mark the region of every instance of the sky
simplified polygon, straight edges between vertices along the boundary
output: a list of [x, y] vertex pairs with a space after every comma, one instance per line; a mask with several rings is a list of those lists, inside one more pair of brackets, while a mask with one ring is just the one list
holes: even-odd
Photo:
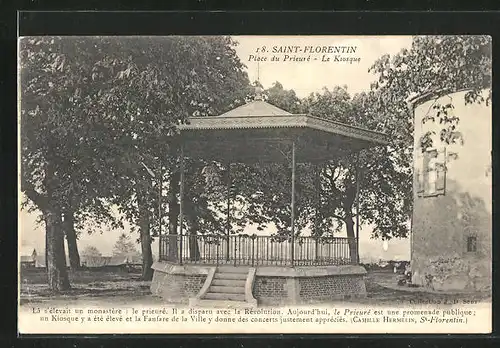
[[[362, 36], [353, 37], [345, 36], [289, 36], [285, 37], [273, 36], [262, 37], [248, 36], [235, 36], [233, 37], [239, 44], [235, 49], [241, 60], [247, 67], [247, 71], [251, 82], [257, 80], [257, 74], [264, 88], [271, 87], [274, 82], [278, 81], [287, 89], [293, 89], [299, 97], [303, 97], [313, 92], [319, 92], [324, 87], [329, 88], [346, 85], [351, 94], [369, 90], [371, 82], [375, 80], [375, 76], [368, 71], [374, 62], [384, 54], [397, 54], [404, 48], [410, 48], [412, 36], [380, 36], [376, 37]], [[260, 54], [264, 58], [269, 58], [266, 62], [249, 61], [249, 55], [256, 55], [255, 51], [264, 45], [268, 50], [275, 46], [298, 46], [302, 48], [310, 46], [316, 47], [331, 46], [356, 46], [356, 57], [360, 58], [359, 62], [350, 64], [346, 63], [322, 62], [315, 61], [309, 62], [274, 62], [268, 61], [273, 54], [269, 53]], [[313, 55], [320, 60], [323, 54], [319, 53]], [[296, 54], [304, 57], [309, 54]], [[283, 57], [284, 53], [275, 55]]]
[[[277, 80], [287, 89], [293, 89], [300, 98], [314, 92], [320, 92], [323, 87], [346, 86], [351, 94], [369, 90], [371, 83], [376, 77], [367, 71], [376, 59], [385, 54], [396, 54], [403, 49], [411, 46], [411, 36], [382, 36], [376, 37], [360, 36], [356, 37], [340, 36], [289, 36], [285, 37], [269, 36], [265, 37], [247, 36], [235, 36], [234, 38], [239, 44], [236, 48], [237, 55], [246, 66], [250, 81], [259, 80], [265, 89], [271, 86]], [[382, 247], [382, 240], [370, 240], [370, 228], [362, 228], [360, 232], [360, 254], [362, 259], [409, 259], [409, 240], [396, 240], [389, 242], [387, 252]], [[30, 214], [25, 211], [20, 211], [19, 222], [19, 237], [20, 253], [30, 255], [34, 247], [40, 253], [44, 248], [44, 228], [34, 222], [38, 214]], [[80, 251], [89, 245], [97, 247], [105, 255], [110, 255], [116, 240], [123, 230], [104, 230], [102, 234], [82, 235], [79, 241]], [[352, 52], [336, 54], [328, 52], [330, 46], [334, 46], [338, 49], [344, 48]], [[291, 53], [270, 53], [275, 45], [277, 50], [291, 50]], [[335, 56], [352, 60], [352, 63], [335, 61]], [[257, 55], [256, 50], [265, 47], [266, 52]], [[306, 59], [309, 55], [311, 61], [293, 61], [293, 59]], [[156, 254], [158, 247], [154, 242], [152, 253]], [[268, 60], [256, 63], [257, 57]], [[273, 56], [278, 57], [280, 61], [270, 61]], [[309, 53], [315, 50], [319, 50], [319, 53]], [[288, 54], [287, 61], [282, 60]]]

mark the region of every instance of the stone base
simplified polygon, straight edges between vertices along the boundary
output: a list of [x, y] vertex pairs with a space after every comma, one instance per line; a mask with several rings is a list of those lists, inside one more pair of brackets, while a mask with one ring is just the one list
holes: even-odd
[[367, 296], [364, 278], [366, 271], [362, 266], [312, 266], [310, 267], [265, 267], [257, 268], [256, 276], [254, 284], [253, 293], [259, 304], [268, 305], [292, 305], [323, 302], [327, 302], [331, 300], [340, 300], [350, 298], [361, 298]]
[[[364, 278], [366, 271], [362, 266], [340, 266], [290, 267], [277, 267], [263, 266], [256, 269], [252, 292], [253, 296], [259, 305], [293, 305], [323, 302], [352, 298], [366, 297], [366, 290]], [[152, 295], [158, 296], [168, 302], [179, 303], [189, 303], [189, 299], [195, 297], [200, 292], [209, 273], [217, 265], [176, 265], [163, 262], [156, 262], [153, 266], [154, 274], [151, 286]]]
[[188, 303], [189, 299], [196, 296], [203, 286], [211, 267], [205, 267], [197, 265], [181, 265], [171, 264], [164, 262], [155, 262], [152, 267], [154, 271], [151, 286], [151, 293], [155, 296], [162, 297], [166, 302], [179, 303]]

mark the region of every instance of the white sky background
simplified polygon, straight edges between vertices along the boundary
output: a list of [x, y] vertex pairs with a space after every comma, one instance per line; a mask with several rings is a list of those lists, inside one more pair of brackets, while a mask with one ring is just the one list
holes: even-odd
[[[385, 54], [393, 55], [398, 53], [404, 48], [410, 48], [412, 36], [381, 36], [377, 37], [361, 36], [356, 37], [342, 36], [318, 36], [314, 37], [298, 36], [281, 37], [277, 36], [260, 37], [246, 36], [233, 36], [239, 44], [236, 48], [237, 53], [241, 60], [247, 67], [248, 74], [251, 82], [257, 80], [257, 73], [259, 69], [260, 81], [264, 88], [270, 88], [275, 81], [279, 81], [286, 89], [293, 89], [299, 97], [304, 97], [313, 92], [320, 92], [322, 88], [346, 85], [350, 94], [353, 94], [369, 90], [371, 82], [375, 80], [375, 76], [367, 71], [377, 59]], [[360, 62], [351, 64], [339, 63], [302, 62], [298, 63], [268, 62], [260, 62], [257, 70], [257, 62], [248, 62], [248, 56], [254, 53], [257, 48], [263, 46], [270, 48], [274, 46], [293, 46], [291, 45], [306, 46], [357, 46], [356, 56], [361, 58]]]
[[[257, 47], [288, 46], [295, 45], [302, 46], [345, 46], [350, 45], [357, 46], [356, 54], [351, 56], [361, 57], [360, 63], [304, 62], [259, 62], [259, 69], [260, 81], [265, 88], [271, 87], [274, 82], [278, 81], [287, 89], [293, 89], [299, 97], [304, 97], [313, 92], [320, 92], [323, 87], [332, 88], [336, 86], [346, 85], [351, 95], [364, 91], [368, 91], [371, 83], [376, 77], [367, 71], [377, 58], [385, 54], [396, 55], [400, 50], [411, 46], [411, 36], [364, 37], [318, 36], [314, 37], [300, 36], [277, 37], [235, 36], [234, 39], [240, 43], [236, 48], [237, 53], [241, 60], [247, 67], [249, 77], [252, 82], [257, 79], [257, 62], [248, 62], [248, 56], [254, 53]], [[370, 240], [370, 228], [365, 228], [360, 230], [360, 252], [362, 260], [367, 258], [372, 260], [400, 258], [409, 259], [409, 240], [398, 240], [390, 241], [388, 251], [384, 252], [381, 240]], [[43, 228], [35, 224], [36, 215], [21, 211], [19, 220], [20, 244], [20, 253], [30, 255], [34, 247], [39, 253], [44, 250], [45, 232]], [[105, 230], [102, 234], [82, 235], [79, 241], [79, 249], [82, 250], [88, 245], [96, 246], [105, 256], [112, 253], [113, 246], [122, 230]], [[153, 253], [157, 255], [158, 245], [153, 243]], [[320, 59], [323, 54], [316, 54]], [[253, 229], [248, 233], [254, 233]], [[136, 235], [131, 236], [135, 239]]]

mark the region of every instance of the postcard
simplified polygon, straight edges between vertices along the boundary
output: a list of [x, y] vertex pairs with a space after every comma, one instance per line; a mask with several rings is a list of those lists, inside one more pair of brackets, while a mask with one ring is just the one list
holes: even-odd
[[312, 36], [28, 36], [18, 38], [19, 146], [19, 300], [18, 325], [20, 334], [251, 333], [490, 333], [492, 312], [492, 181], [491, 36]]

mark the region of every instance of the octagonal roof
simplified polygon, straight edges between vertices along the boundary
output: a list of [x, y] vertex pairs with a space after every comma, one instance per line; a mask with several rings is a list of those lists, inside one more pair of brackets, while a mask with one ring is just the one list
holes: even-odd
[[188, 123], [179, 126], [186, 155], [210, 160], [251, 162], [260, 161], [276, 161], [283, 157], [284, 151], [293, 141], [296, 145], [296, 157], [299, 162], [310, 162], [323, 161], [338, 157], [340, 153], [344, 154], [375, 146], [387, 144], [387, 136], [382, 133], [304, 114], [292, 114], [262, 100], [256, 100], [214, 117], [196, 117], [190, 118]]

